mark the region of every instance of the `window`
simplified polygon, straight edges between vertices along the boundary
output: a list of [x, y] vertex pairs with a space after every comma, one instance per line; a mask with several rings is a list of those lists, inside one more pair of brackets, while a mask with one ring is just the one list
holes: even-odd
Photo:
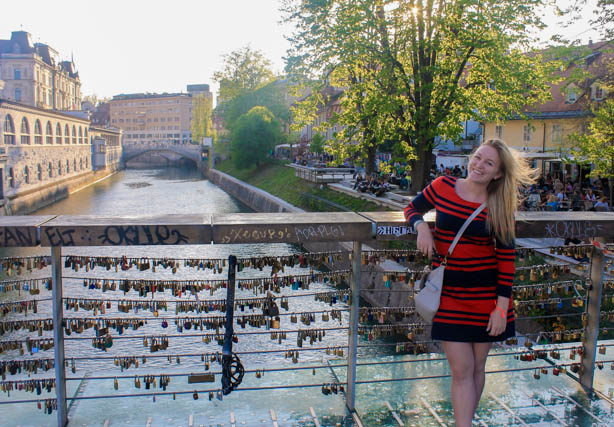
[[85, 160], [85, 164], [86, 170], [89, 166], [88, 165], [88, 159], [86, 156]]
[[79, 161], [79, 170], [83, 170], [83, 158], [80, 158]]
[[73, 124], [72, 131], [72, 144], [77, 144], [76, 128]]
[[62, 175], [62, 164], [60, 160], [58, 160], [58, 164], [57, 171], [58, 176]]
[[37, 164], [37, 177], [38, 181], [42, 181], [42, 168], [40, 164]]
[[66, 123], [65, 128], [64, 139], [64, 143], [66, 144], [70, 144], [70, 136], [69, 127]]
[[46, 127], [46, 144], [50, 144], [49, 145], [53, 144], [53, 137], [52, 126], [50, 122], [51, 121], [48, 121]]
[[503, 126], [501, 125], [497, 125], [495, 128], [495, 137], [499, 139], [502, 139], [503, 130]]
[[56, 144], [62, 144], [62, 133], [60, 124], [58, 123], [56, 126]]
[[70, 173], [70, 164], [68, 158], [66, 161], [66, 172], [67, 174]]
[[593, 87], [593, 99], [596, 100], [602, 100], [604, 97], [604, 90], [601, 86], [597, 85], [596, 85], [594, 86]]
[[15, 100], [16, 102], [20, 102], [22, 99], [22, 92], [21, 88], [15, 88]]
[[89, 144], [88, 136], [88, 132], [87, 128], [85, 128], [84, 133], [85, 141], [83, 141], [87, 144]]
[[53, 167], [51, 162], [49, 162], [48, 165], [48, 177], [51, 178], [52, 178], [53, 174]]
[[83, 140], [82, 127], [79, 127], [79, 144], [83, 144]]
[[28, 166], [25, 166], [24, 169], [24, 180], [26, 184], [29, 184], [30, 182], [30, 177], [29, 170]]
[[30, 144], [30, 134], [29, 125], [27, 120], [25, 117], [22, 119], [21, 128], [21, 144]]
[[577, 100], [577, 96], [575, 87], [571, 86], [573, 87], [568, 87], [567, 90], [566, 103], [575, 103]]
[[562, 142], [562, 125], [556, 124], [552, 126], [552, 130], [551, 139], [552, 143], [557, 143], [557, 144]]
[[37, 119], [35, 122], [34, 136], [34, 140], [35, 144], [43, 145], [42, 144], [42, 132], [40, 120]]
[[14, 79], [16, 80], [20, 80], [21, 78], [21, 70], [19, 68], [15, 68], [14, 71]]
[[73, 159], [73, 171], [77, 171], [77, 164], [76, 159], [77, 158]]
[[525, 144], [525, 145], [531, 142], [532, 131], [532, 127], [529, 125], [524, 125], [523, 128], [523, 141]]
[[15, 188], [15, 185], [14, 172], [13, 168], [9, 168], [9, 172], [7, 177], [8, 183], [10, 188]]
[[14, 145], [15, 143], [15, 137], [14, 132], [15, 134], [14, 126], [12, 118], [8, 113], [5, 117], [3, 129], [4, 129], [4, 144], [9, 145]]

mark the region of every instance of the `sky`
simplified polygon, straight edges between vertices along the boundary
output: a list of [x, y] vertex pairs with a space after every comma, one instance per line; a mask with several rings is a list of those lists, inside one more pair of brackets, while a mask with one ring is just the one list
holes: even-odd
[[[290, 33], [290, 28], [281, 24], [280, 0], [106, 0], [102, 1], [80, 0], [30, 0], [10, 1], [4, 0], [1, 8], [0, 39], [9, 39], [12, 31], [23, 30], [31, 34], [33, 42], [46, 43], [56, 50], [62, 59], [74, 59], [82, 84], [82, 94], [108, 98], [121, 93], [162, 92], [185, 92], [187, 84], [209, 83], [212, 91], [217, 92], [217, 86], [213, 80], [213, 73], [223, 68], [223, 55], [248, 45], [263, 52], [272, 63], [274, 71], [280, 73], [284, 67], [284, 57], [289, 46], [284, 36]], [[586, 41], [591, 37], [595, 40], [600, 39], [585, 20], [566, 30], [567, 35], [579, 37]], [[552, 13], [546, 17], [551, 26], [549, 33], [556, 27]], [[589, 4], [585, 17], [590, 18], [593, 9]], [[597, 0], [588, 0], [591, 5]], [[557, 0], [562, 3], [569, 0]]]

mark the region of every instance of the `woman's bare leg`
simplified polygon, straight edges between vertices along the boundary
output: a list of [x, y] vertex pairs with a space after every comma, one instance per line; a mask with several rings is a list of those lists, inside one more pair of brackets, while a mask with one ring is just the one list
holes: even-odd
[[457, 427], [470, 427], [472, 422], [477, 399], [479, 399], [476, 386], [474, 374], [476, 362], [472, 343], [454, 342], [445, 341], [442, 343], [450, 366], [452, 374], [452, 379], [451, 396], [455, 419]]
[[475, 395], [476, 397], [474, 409], [474, 413], [478, 406], [485, 383], [485, 366], [487, 357], [493, 343], [472, 343], [474, 358], [474, 375]]

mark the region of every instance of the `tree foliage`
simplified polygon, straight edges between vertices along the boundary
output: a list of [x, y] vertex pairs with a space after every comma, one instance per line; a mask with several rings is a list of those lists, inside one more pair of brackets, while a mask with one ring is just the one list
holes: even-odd
[[271, 63], [260, 50], [254, 50], [248, 45], [223, 56], [224, 65], [223, 69], [214, 73], [213, 78], [220, 86], [218, 94], [218, 104], [230, 101], [238, 96], [247, 92], [253, 91], [265, 85], [273, 80], [275, 76], [271, 69]]
[[320, 155], [318, 154], [323, 154], [325, 150], [325, 140], [323, 136], [319, 133], [315, 133], [312, 138], [310, 149], [311, 152]]
[[458, 141], [462, 132], [462, 121], [469, 119], [500, 121], [520, 112], [525, 106], [544, 102], [549, 96], [549, 87], [556, 64], [544, 62], [539, 54], [526, 54], [535, 30], [543, 25], [536, 10], [549, 0], [415, 0], [411, 1], [371, 0], [285, 0], [282, 7], [286, 21], [295, 24], [296, 30], [289, 37], [292, 47], [288, 55], [287, 72], [315, 83], [312, 95], [295, 111], [299, 126], [309, 122], [326, 100], [325, 86], [344, 88], [339, 110], [322, 127], [338, 125], [339, 130], [329, 146], [338, 156], [363, 156], [368, 170], [374, 166], [376, 149], [383, 141], [393, 141], [397, 156], [409, 159], [412, 169], [412, 191], [419, 191], [428, 179], [435, 136]]
[[260, 106], [256, 106], [240, 117], [233, 128], [231, 144], [231, 153], [234, 165], [238, 168], [248, 168], [254, 166], [259, 166], [274, 147], [280, 136], [280, 123], [270, 111], [266, 107]]
[[614, 178], [614, 99], [610, 98], [600, 103], [593, 105], [592, 110], [594, 117], [589, 123], [588, 130], [585, 134], [575, 135], [574, 138], [577, 144], [573, 149], [572, 154], [582, 160], [593, 165], [591, 172], [591, 177], [596, 177], [607, 178], [610, 186], [610, 203], [612, 203], [612, 185]]
[[233, 100], [229, 101], [225, 111], [225, 124], [228, 129], [232, 129], [238, 118], [256, 106], [261, 106], [265, 107], [279, 120], [283, 123], [289, 124], [290, 120], [290, 111], [288, 106], [285, 101], [284, 89], [285, 83], [282, 81], [275, 81], [255, 90], [245, 91], [236, 96]]
[[191, 126], [192, 140], [201, 143], [205, 137], [213, 137], [213, 132], [212, 113], [213, 109], [212, 102], [212, 98], [201, 94], [192, 98], [192, 119]]

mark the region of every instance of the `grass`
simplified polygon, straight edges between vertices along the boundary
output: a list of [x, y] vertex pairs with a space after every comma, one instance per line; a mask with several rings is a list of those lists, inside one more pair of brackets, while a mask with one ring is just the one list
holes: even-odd
[[330, 205], [312, 198], [303, 196], [304, 193], [344, 207], [351, 211], [380, 211], [386, 209], [371, 202], [340, 193], [329, 188], [325, 185], [321, 188], [319, 184], [309, 182], [295, 176], [292, 168], [286, 167], [281, 161], [270, 160], [258, 167], [255, 166], [249, 169], [236, 169], [230, 160], [215, 164], [217, 169], [251, 185], [259, 188], [307, 211], [315, 212], [336, 211], [336, 209]]

